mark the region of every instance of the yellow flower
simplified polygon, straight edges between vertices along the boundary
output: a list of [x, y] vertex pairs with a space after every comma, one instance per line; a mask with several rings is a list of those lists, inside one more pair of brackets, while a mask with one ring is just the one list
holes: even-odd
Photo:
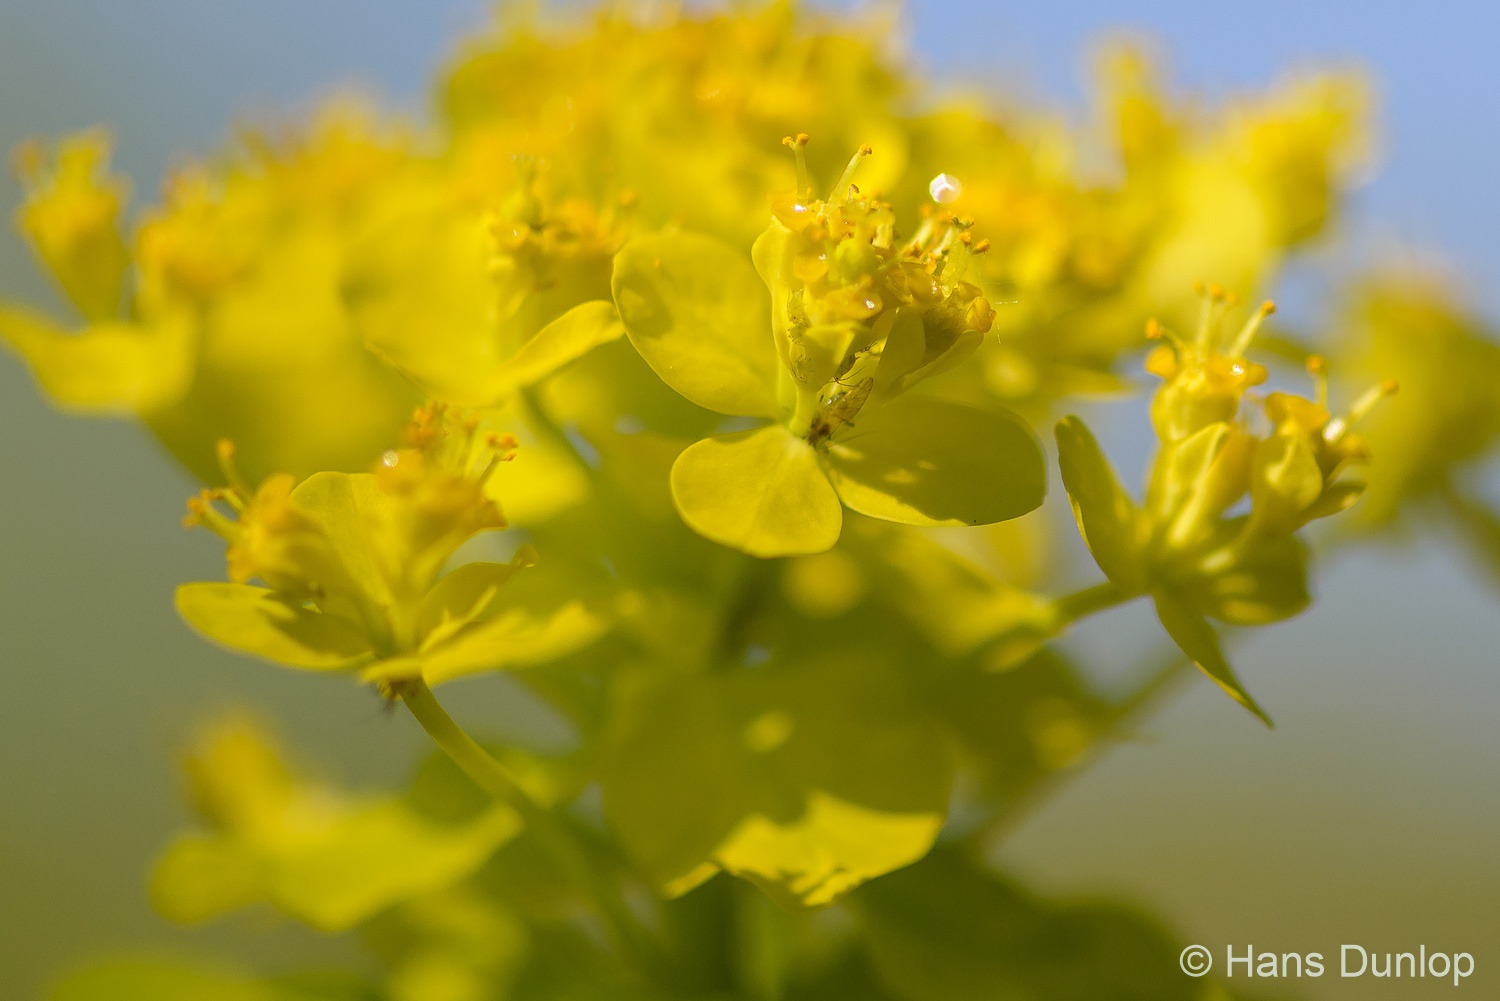
[[26, 142], [17, 150], [16, 160], [27, 197], [17, 216], [20, 228], [69, 299], [88, 320], [109, 320], [119, 316], [127, 257], [119, 226], [122, 204], [128, 191], [125, 181], [107, 174], [110, 151], [108, 137], [101, 129], [70, 136], [59, 143], [52, 157], [39, 141]]
[[[1297, 614], [1308, 604], [1305, 551], [1294, 533], [1308, 521], [1340, 512], [1357, 500], [1363, 484], [1338, 478], [1348, 464], [1365, 460], [1364, 448], [1349, 428], [1395, 387], [1385, 382], [1363, 395], [1343, 418], [1330, 419], [1323, 362], [1315, 358], [1310, 365], [1320, 385], [1316, 402], [1276, 392], [1263, 401], [1272, 432], [1260, 437], [1241, 410], [1248, 391], [1266, 380], [1267, 371], [1245, 357], [1260, 324], [1275, 308], [1264, 302], [1231, 340], [1223, 335], [1223, 321], [1234, 300], [1216, 287], [1200, 291], [1203, 303], [1197, 337], [1186, 343], [1152, 320], [1149, 335], [1166, 341], [1147, 356], [1146, 368], [1163, 379], [1150, 412], [1162, 444], [1150, 473], [1144, 506], [1138, 507], [1121, 485], [1090, 432], [1075, 416], [1057, 424], [1060, 465], [1079, 528], [1098, 565], [1121, 597], [1150, 594], [1164, 628], [1191, 659], [1240, 703], [1270, 722], [1233, 673], [1205, 616], [1238, 625], [1261, 625]], [[1250, 514], [1233, 516], [1228, 512], [1248, 493]]]
[[151, 897], [158, 910], [171, 920], [195, 924], [252, 904], [265, 902], [321, 931], [334, 932], [354, 927], [393, 905], [438, 891], [471, 874], [500, 846], [519, 834], [522, 820], [509, 807], [494, 805], [459, 824], [438, 824], [395, 796], [353, 796], [296, 774], [261, 728], [244, 720], [228, 719], [203, 729], [185, 762], [190, 794], [202, 822], [176, 838], [157, 863], [151, 881]]
[[671, 470], [672, 494], [682, 520], [704, 537], [762, 558], [827, 550], [839, 539], [843, 506], [885, 520], [921, 525], [973, 525], [1013, 518], [1038, 506], [1045, 490], [1044, 462], [1028, 427], [1006, 411], [985, 411], [928, 398], [896, 399], [917, 383], [971, 355], [993, 317], [977, 288], [964, 281], [969, 223], [946, 215], [929, 217], [911, 240], [897, 242], [890, 207], [854, 187], [851, 176], [868, 147], [854, 157], [834, 193], [822, 201], [810, 197], [800, 137], [787, 141], [799, 155], [799, 192], [773, 200], [773, 221], [753, 247], [754, 269], [735, 250], [707, 237], [675, 232], [638, 238], [617, 254], [613, 279], [615, 301], [632, 344], [666, 384], [705, 409], [774, 423], [702, 439], [681, 452]]
[[[272, 476], [252, 492], [232, 462], [232, 448], [220, 446], [228, 485], [190, 500], [188, 524], [207, 526], [227, 539], [230, 583], [187, 583], [177, 591], [177, 609], [191, 625], [226, 646], [295, 667], [318, 669], [362, 668], [363, 679], [383, 685], [419, 676], [431, 684], [472, 672], [549, 659], [594, 641], [606, 623], [579, 600], [565, 598], [554, 606], [536, 609], [501, 600], [500, 590], [517, 571], [536, 562], [532, 548], [523, 545], [509, 563], [471, 562], [442, 573], [455, 551], [478, 532], [506, 527], [505, 520], [484, 487], [498, 465], [512, 454], [514, 438], [484, 431], [478, 418], [434, 407], [420, 409], [409, 429], [406, 448], [386, 451], [373, 474], [320, 473], [297, 484], [287, 475]], [[231, 519], [214, 505], [223, 502], [239, 517]], [[249, 585], [254, 578], [270, 589]]]
[[1388, 270], [1362, 280], [1353, 291], [1339, 323], [1345, 333], [1334, 356], [1366, 377], [1392, 377], [1401, 383], [1401, 395], [1369, 418], [1361, 432], [1380, 459], [1368, 472], [1368, 489], [1360, 506], [1359, 518], [1366, 527], [1387, 526], [1425, 501], [1455, 496], [1470, 489], [1465, 479], [1500, 443], [1500, 353], [1495, 332], [1438, 277], [1410, 267], [1401, 271]]

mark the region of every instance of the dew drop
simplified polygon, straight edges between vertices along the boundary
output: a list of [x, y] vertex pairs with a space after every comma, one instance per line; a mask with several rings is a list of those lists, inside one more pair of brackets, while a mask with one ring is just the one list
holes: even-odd
[[384, 466], [388, 468], [393, 468], [399, 463], [399, 455], [395, 450], [387, 449], [382, 455], [381, 461]]
[[954, 201], [962, 194], [962, 186], [959, 180], [951, 175], [942, 173], [932, 179], [929, 185], [929, 191], [932, 198], [935, 202], [946, 204]]

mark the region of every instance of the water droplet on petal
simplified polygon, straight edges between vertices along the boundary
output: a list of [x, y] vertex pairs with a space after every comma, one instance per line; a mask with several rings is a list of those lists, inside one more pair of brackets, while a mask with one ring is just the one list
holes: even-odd
[[387, 449], [382, 455], [381, 461], [384, 466], [388, 468], [393, 468], [399, 463], [399, 456], [397, 452], [393, 450]]
[[954, 201], [962, 194], [962, 186], [959, 180], [951, 175], [942, 173], [932, 179], [929, 185], [929, 191], [932, 198], [935, 202], [946, 204]]

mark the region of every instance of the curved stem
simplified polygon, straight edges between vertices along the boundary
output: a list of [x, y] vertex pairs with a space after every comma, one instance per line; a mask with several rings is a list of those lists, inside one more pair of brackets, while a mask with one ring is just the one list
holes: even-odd
[[513, 807], [530, 823], [543, 809], [524, 791], [505, 766], [482, 748], [448, 715], [424, 681], [416, 680], [401, 684], [397, 692], [412, 715], [439, 747], [478, 785], [493, 798]]
[[517, 396], [525, 419], [532, 430], [552, 439], [578, 464], [591, 479], [597, 479], [599, 474], [598, 462], [583, 454], [576, 443], [546, 410], [534, 387], [526, 387], [518, 391]]
[[1110, 581], [1105, 581], [1054, 599], [1052, 604], [1056, 618], [1056, 625], [1059, 630], [1081, 619], [1127, 602], [1137, 596], [1123, 590]]
[[505, 766], [486, 751], [448, 715], [425, 682], [419, 679], [402, 683], [395, 691], [419, 724], [459, 768], [493, 798], [514, 808], [565, 875], [595, 903], [618, 949], [647, 974], [659, 978], [665, 971], [665, 960], [657, 948], [561, 818], [535, 801]]

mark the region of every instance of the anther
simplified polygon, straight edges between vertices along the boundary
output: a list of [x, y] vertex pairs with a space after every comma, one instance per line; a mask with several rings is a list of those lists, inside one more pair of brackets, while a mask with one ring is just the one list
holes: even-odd
[[1150, 340], [1166, 340], [1171, 344], [1178, 354], [1186, 354], [1187, 350], [1180, 338], [1171, 330], [1154, 318], [1147, 321], [1145, 335]]
[[983, 238], [973, 244], [971, 248], [972, 252], [976, 254], [983, 254], [989, 250], [991, 245], [989, 238]]
[[184, 528], [205, 527], [227, 540], [233, 541], [237, 533], [237, 526], [217, 510], [212, 503], [215, 498], [214, 492], [205, 490], [196, 495], [187, 499], [186, 505], [189, 513], [182, 522]]

